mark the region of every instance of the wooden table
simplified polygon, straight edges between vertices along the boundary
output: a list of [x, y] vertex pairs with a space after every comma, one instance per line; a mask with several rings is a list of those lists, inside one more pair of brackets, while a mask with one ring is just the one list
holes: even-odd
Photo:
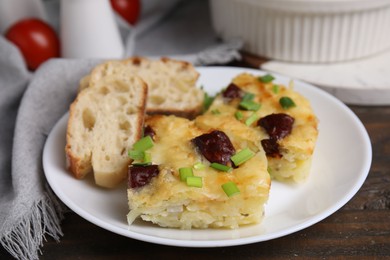
[[[371, 139], [373, 150], [373, 160], [371, 169], [367, 179], [357, 194], [343, 207], [335, 213], [322, 221], [308, 228], [290, 235], [269, 241], [240, 246], [216, 248], [186, 248], [166, 246], [147, 243], [124, 237], [105, 230], [90, 223], [72, 212], [66, 214], [62, 226], [64, 235], [59, 244], [49, 238], [44, 244], [41, 259], [155, 259], [159, 258], [168, 259], [214, 259], [218, 258], [243, 259], [260, 259], [319, 258], [328, 259], [332, 258], [373, 259], [384, 257], [390, 258], [390, 106], [378, 107], [349, 106], [361, 120], [367, 129]], [[234, 66], [256, 67], [265, 60], [245, 54], [243, 61], [230, 64]], [[0, 246], [0, 259], [6, 259], [11, 258], [4, 249]]]

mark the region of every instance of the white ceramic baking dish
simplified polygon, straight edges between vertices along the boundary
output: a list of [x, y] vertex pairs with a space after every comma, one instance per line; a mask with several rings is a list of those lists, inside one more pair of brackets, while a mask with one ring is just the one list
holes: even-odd
[[376, 54], [390, 48], [390, 0], [210, 0], [210, 5], [212, 20], [216, 33], [224, 40], [237, 37], [244, 39], [244, 49], [248, 52], [273, 59], [294, 62], [323, 63], [343, 61], [356, 59]]

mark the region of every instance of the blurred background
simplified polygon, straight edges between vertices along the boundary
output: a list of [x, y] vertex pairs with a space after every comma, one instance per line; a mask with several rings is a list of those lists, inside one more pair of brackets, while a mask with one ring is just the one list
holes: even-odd
[[86, 59], [101, 58], [105, 59], [130, 57], [134, 55], [151, 57], [168, 56], [192, 62], [196, 65], [225, 64], [249, 55], [261, 61], [258, 66], [264, 70], [282, 74], [309, 82], [326, 90], [348, 104], [369, 105], [390, 105], [390, 35], [386, 32], [390, 26], [390, 0], [252, 0], [39, 0], [0, 0], [0, 29], [3, 36], [20, 50], [30, 71], [36, 70], [40, 64], [51, 58], [75, 58]]
[[[63, 58], [121, 58], [133, 55], [158, 56], [183, 55], [193, 54], [220, 43], [217, 38], [211, 26], [209, 4], [207, 0], [192, 1], [172, 0], [159, 1], [147, 0], [43, 0], [0, 0], [0, 29], [2, 34], [21, 49], [35, 49], [26, 51], [35, 52], [34, 56], [39, 56], [39, 50], [44, 53], [45, 49], [59, 49], [47, 57], [56, 56]], [[37, 19], [45, 24], [36, 25], [37, 21], [31, 21], [22, 28], [15, 28], [19, 24], [32, 18]], [[42, 34], [40, 38], [31, 36], [32, 35]], [[29, 68], [35, 70], [36, 65]], [[47, 32], [51, 29], [53, 33]], [[49, 27], [46, 31], [44, 27]], [[25, 41], [30, 41], [27, 45]]]

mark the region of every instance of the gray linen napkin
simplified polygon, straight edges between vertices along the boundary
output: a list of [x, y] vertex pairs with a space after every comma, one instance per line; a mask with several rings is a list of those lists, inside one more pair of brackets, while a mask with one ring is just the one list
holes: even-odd
[[[33, 205], [34, 201], [29, 201], [29, 193], [21, 191], [24, 180], [18, 176], [11, 174], [12, 162], [11, 164], [14, 128], [17, 111], [23, 93], [30, 78], [30, 74], [26, 69], [24, 63], [17, 49], [6, 42], [4, 38], [0, 37], [0, 127], [0, 222], [0, 241], [6, 248], [11, 247], [8, 251], [19, 251], [13, 243], [7, 241], [16, 241], [22, 232], [13, 232], [15, 220], [29, 226], [30, 222], [31, 214], [26, 215], [26, 205]], [[26, 181], [30, 181], [29, 177]]]
[[26, 71], [25, 66], [17, 50], [3, 38], [0, 38], [0, 153], [0, 242], [15, 258], [26, 259], [38, 259], [39, 248], [47, 234], [57, 240], [62, 235], [60, 224], [62, 218], [63, 208], [47, 186], [43, 173], [41, 160], [43, 145], [50, 130], [59, 117], [64, 114], [74, 96], [80, 77], [88, 72], [97, 61], [79, 61], [53, 60], [46, 63], [36, 72], [27, 88], [26, 87], [31, 75]]
[[[42, 150], [47, 136], [56, 122], [68, 109], [75, 96], [80, 78], [88, 73], [100, 60], [77, 60], [55, 59], [48, 61], [32, 74], [26, 70], [24, 63], [18, 50], [11, 44], [0, 36], [0, 243], [14, 257], [20, 259], [38, 259], [43, 240], [47, 234], [57, 240], [62, 236], [60, 224], [65, 208], [51, 191], [44, 176], [42, 166]], [[206, 0], [198, 1], [183, 1], [170, 13], [169, 18], [159, 20], [158, 24], [149, 23], [148, 31], [144, 30], [134, 38], [133, 49], [129, 54], [148, 56], [155, 56], [166, 55], [190, 61], [198, 65], [226, 63], [239, 58], [238, 51], [241, 47], [242, 43], [236, 40], [229, 42], [219, 43], [212, 31]], [[193, 35], [193, 31], [184, 28], [192, 28], [197, 31], [196, 37], [189, 41]], [[197, 19], [204, 19], [200, 24]]]

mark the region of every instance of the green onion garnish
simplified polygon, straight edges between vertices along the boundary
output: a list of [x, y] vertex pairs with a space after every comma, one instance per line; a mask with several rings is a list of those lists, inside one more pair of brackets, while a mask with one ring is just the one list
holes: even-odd
[[240, 191], [234, 182], [230, 181], [226, 183], [225, 183], [221, 186], [224, 191], [228, 197], [230, 197], [236, 195], [240, 193]]
[[231, 159], [236, 167], [242, 164], [253, 157], [256, 154], [248, 148], [245, 148], [231, 157]]
[[241, 111], [236, 111], [235, 116], [236, 119], [238, 120], [242, 120], [243, 119], [243, 115]]
[[145, 151], [153, 147], [154, 145], [152, 138], [149, 136], [145, 136], [136, 142], [133, 146], [133, 150], [141, 151]]
[[279, 85], [273, 85], [273, 86], [272, 90], [274, 94], [278, 94], [279, 90]]
[[151, 163], [152, 162], [151, 153], [147, 152], [144, 152], [144, 156], [143, 161], [145, 163]]
[[195, 170], [201, 170], [205, 169], [206, 166], [202, 163], [200, 162], [198, 162], [194, 164], [193, 167]]
[[209, 96], [206, 92], [204, 95], [203, 108], [203, 110], [204, 112], [208, 110], [209, 106], [210, 107], [214, 100], [214, 97], [213, 96]]
[[247, 92], [246, 92], [242, 98], [242, 101], [252, 101], [254, 99], [255, 95], [255, 94]]
[[245, 125], [249, 126], [253, 124], [253, 123], [259, 119], [259, 115], [258, 115], [255, 113], [254, 113], [246, 119], [245, 124]]
[[261, 82], [266, 83], [272, 82], [275, 78], [270, 74], [266, 74], [266, 75], [259, 77], [259, 79]]
[[293, 107], [297, 106], [296, 105], [292, 99], [288, 97], [281, 97], [279, 100], [279, 102], [283, 109], [287, 109]]
[[242, 101], [242, 103], [241, 101], [239, 105], [240, 107], [240, 108], [251, 111], [256, 111], [260, 109], [261, 105], [262, 104], [252, 101]]
[[211, 163], [210, 166], [211, 167], [218, 170], [226, 172], [230, 172], [234, 169], [232, 167], [225, 165], [217, 163], [213, 162], [215, 163]]
[[182, 167], [184, 168], [179, 168], [180, 180], [185, 182], [188, 177], [192, 177], [193, 175], [192, 168], [188, 167]]
[[128, 153], [128, 155], [131, 159], [136, 160], [143, 160], [145, 156], [145, 155], [144, 151], [134, 150], [129, 150]]
[[203, 185], [202, 181], [202, 177], [196, 176], [190, 176], [186, 178], [186, 182], [188, 186], [192, 187], [196, 187], [201, 188]]

